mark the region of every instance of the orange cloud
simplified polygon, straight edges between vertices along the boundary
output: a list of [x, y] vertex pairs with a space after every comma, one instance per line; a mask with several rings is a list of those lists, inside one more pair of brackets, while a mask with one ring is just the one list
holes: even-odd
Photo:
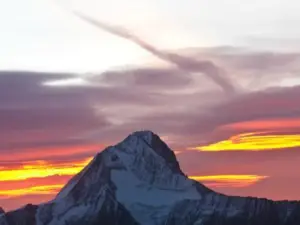
[[293, 134], [271, 135], [265, 135], [266, 132], [253, 132], [251, 133], [246, 133], [233, 136], [231, 138], [215, 143], [203, 146], [195, 147], [188, 149], [203, 151], [249, 151], [270, 150], [287, 148], [300, 147], [300, 135]]
[[219, 128], [220, 129], [226, 129], [245, 130], [250, 130], [254, 131], [261, 130], [278, 130], [287, 129], [300, 128], [300, 118], [287, 118], [283, 119], [263, 120], [248, 121], [236, 123], [225, 125]]
[[1, 154], [1, 161], [24, 161], [42, 159], [51, 159], [55, 157], [61, 158], [66, 157], [70, 157], [71, 155], [82, 154], [93, 155], [98, 152], [100, 151], [98, 150], [104, 149], [106, 145], [102, 144], [90, 144], [88, 145], [82, 145], [63, 147], [57, 146], [59, 147], [54, 147], [34, 148], [22, 149], [22, 151], [18, 151], [18, 153], [14, 155], [14, 157], [11, 156], [11, 153], [5, 153], [5, 152]]
[[46, 161], [35, 161], [24, 163], [21, 165], [9, 167], [4, 167], [0, 168], [0, 199], [5, 199], [14, 197], [18, 196], [35, 195], [52, 195], [58, 193], [59, 191], [71, 177], [79, 172], [90, 162], [92, 158], [88, 158], [77, 162], [59, 162], [53, 163]]
[[72, 162], [58, 163], [52, 164], [46, 161], [37, 161], [28, 163], [23, 165], [16, 168], [4, 168], [0, 169], [0, 181], [20, 181], [25, 180], [31, 178], [42, 178], [57, 175], [73, 175], [81, 171], [84, 166], [90, 162], [92, 158], [89, 158], [82, 161], [76, 162]]
[[266, 178], [267, 178], [267, 176], [249, 175], [208, 175], [206, 176], [190, 176], [189, 178], [199, 181], [208, 186], [213, 188], [216, 187], [246, 187], [254, 184]]
[[[41, 200], [36, 202], [39, 203], [46, 200], [47, 201], [53, 198], [67, 182], [71, 179], [73, 175], [67, 176], [60, 176], [56, 175], [42, 178], [30, 178], [25, 180], [15, 181], [17, 180], [11, 181], [0, 181], [0, 199], [2, 207], [9, 207], [10, 204], [19, 201], [16, 199], [27, 198], [36, 199], [36, 200], [40, 199]], [[4, 204], [1, 202], [7, 202], [8, 206]], [[33, 200], [29, 200], [30, 203]], [[28, 201], [24, 203], [25, 205]]]
[[28, 195], [45, 195], [54, 194], [58, 193], [60, 189], [65, 185], [63, 184], [57, 184], [53, 185], [47, 185], [35, 186], [22, 189], [0, 190], [0, 199], [10, 198], [12, 197]]

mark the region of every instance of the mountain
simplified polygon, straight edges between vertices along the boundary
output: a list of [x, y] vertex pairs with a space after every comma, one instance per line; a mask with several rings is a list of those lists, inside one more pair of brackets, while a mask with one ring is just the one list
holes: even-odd
[[116, 145], [108, 147], [102, 152], [97, 154], [94, 158], [80, 173], [73, 177], [52, 201], [38, 205], [29, 204], [22, 208], [0, 215], [0, 225], [115, 225], [300, 225], [300, 202], [277, 201], [248, 197], [238, 197], [222, 195], [211, 190], [200, 183], [190, 179], [182, 172], [173, 152], [157, 135], [150, 131], [139, 131], [132, 134]]

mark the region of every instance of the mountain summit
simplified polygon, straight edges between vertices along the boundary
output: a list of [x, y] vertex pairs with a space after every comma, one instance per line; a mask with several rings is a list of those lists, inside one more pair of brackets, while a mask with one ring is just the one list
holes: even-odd
[[154, 225], [238, 225], [244, 224], [251, 225], [300, 225], [300, 202], [276, 202], [264, 199], [236, 197], [231, 197], [216, 193], [197, 182], [188, 178], [181, 170], [174, 153], [157, 135], [150, 131], [139, 131], [133, 133], [116, 145], [108, 147], [102, 152], [97, 154], [94, 158], [82, 171], [72, 178], [54, 199], [48, 203], [37, 205], [28, 205], [17, 210], [0, 215], [0, 225], [17, 225], [21, 224], [30, 225]]

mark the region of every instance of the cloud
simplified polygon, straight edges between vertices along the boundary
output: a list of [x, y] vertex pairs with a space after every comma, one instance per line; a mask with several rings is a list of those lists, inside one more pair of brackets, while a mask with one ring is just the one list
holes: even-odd
[[298, 118], [285, 118], [281, 119], [276, 119], [262, 120], [248, 121], [235, 123], [222, 126], [220, 129], [233, 129], [249, 131], [250, 130], [267, 130], [270, 132], [275, 133], [276, 130], [285, 129], [289, 130], [298, 129], [300, 126], [300, 119]]
[[222, 116], [223, 120], [225, 116], [230, 118], [227, 119], [228, 123], [233, 122], [262, 119], [289, 118], [293, 118], [298, 117], [300, 112], [300, 108], [297, 103], [299, 101], [300, 87], [296, 86], [291, 88], [271, 88], [261, 91], [239, 96], [239, 97], [227, 102], [224, 102], [215, 108], [215, 110], [222, 110]]
[[269, 134], [269, 132], [253, 132], [251, 133], [244, 133], [230, 137], [230, 139], [217, 142], [212, 144], [191, 148], [192, 150], [207, 151], [264, 151], [269, 150], [286, 149], [291, 148], [300, 147], [300, 134]]
[[[182, 76], [172, 68], [148, 68], [144, 67], [116, 72], [112, 71], [92, 77], [90, 81], [97, 85], [59, 87], [42, 85], [45, 81], [60, 80], [79, 77], [79, 75], [70, 74], [21, 72], [4, 71], [0, 73], [0, 115], [1, 125], [0, 150], [2, 154], [2, 162], [9, 159], [9, 153], [14, 152], [27, 159], [31, 157], [49, 157], [47, 151], [53, 151], [58, 152], [62, 149], [74, 148], [85, 145], [88, 149], [92, 145], [99, 146], [112, 140], [119, 141], [115, 139], [107, 139], [99, 137], [93, 140], [85, 138], [83, 134], [99, 130], [107, 131], [103, 128], [113, 126], [114, 108], [119, 107], [138, 108], [135, 115], [132, 111], [133, 118], [143, 108], [159, 107], [162, 103], [166, 103], [171, 99], [160, 91], [176, 90], [182, 88], [188, 88], [193, 81], [192, 77]], [[122, 114], [117, 113], [122, 119], [126, 123], [126, 113]], [[100, 148], [92, 148], [93, 152]]]
[[1, 123], [0, 130], [1, 134], [0, 141], [0, 153], [14, 152], [17, 153], [22, 149], [31, 148], [42, 148], [48, 146], [56, 146], [75, 145], [80, 144], [80, 140], [68, 139], [83, 131], [108, 125], [105, 118], [95, 114], [89, 101], [88, 96], [81, 94], [82, 90], [66, 89], [57, 90], [42, 86], [42, 82], [52, 78], [59, 79], [75, 76], [74, 75], [21, 72], [0, 72], [0, 117]]
[[6, 199], [5, 198], [17, 197], [29, 195], [40, 195], [38, 196], [45, 195], [50, 195], [57, 194], [59, 190], [63, 187], [63, 184], [56, 184], [52, 185], [45, 185], [37, 186], [37, 185], [30, 187], [22, 189], [18, 189], [0, 190], [0, 199], [2, 198]]
[[[165, 88], [169, 89], [187, 86], [193, 82], [193, 77], [175, 68], [154, 68], [148, 67], [150, 68], [144, 67], [146, 68], [138, 68], [126, 69], [119, 71], [113, 71], [113, 70], [105, 72], [101, 75], [100, 81], [108, 84], [115, 85], [124, 85], [128, 86], [128, 85], [136, 87], [139, 86], [143, 87], [145, 86], [149, 88], [158, 89]], [[93, 77], [88, 80], [97, 80], [97, 77]]]
[[227, 93], [232, 94], [236, 92], [235, 87], [226, 75], [227, 75], [225, 71], [219, 67], [214, 64], [213, 62], [205, 60], [198, 61], [181, 55], [163, 51], [155, 47], [141, 39], [136, 36], [123, 28], [111, 26], [111, 25], [100, 22], [81, 14], [82, 13], [73, 12], [76, 16], [102, 30], [104, 30], [110, 33], [133, 42], [142, 48], [151, 53], [157, 57], [163, 60], [171, 63], [177, 66], [181, 70], [188, 72], [201, 72], [218, 85]]
[[1, 176], [0, 181], [19, 181], [26, 180], [32, 178], [43, 178], [52, 176], [57, 175], [72, 175], [76, 174], [80, 172], [82, 168], [90, 162], [92, 158], [89, 158], [78, 162], [74, 161], [70, 162], [65, 162], [52, 164], [46, 161], [36, 161], [25, 163], [22, 166], [14, 168], [10, 168], [0, 169], [0, 174]]
[[[288, 81], [291, 79], [297, 80], [300, 69], [299, 64], [300, 60], [300, 56], [299, 52], [287, 52], [265, 51], [256, 51], [245, 48], [223, 47], [217, 47], [215, 48], [191, 48], [178, 50], [180, 53], [192, 58], [205, 58], [212, 61], [228, 71], [228, 76], [233, 80], [235, 80], [235, 84], [240, 86], [244, 89], [259, 90], [271, 86], [276, 86], [283, 82]], [[297, 83], [299, 84], [299, 79]]]
[[[196, 92], [192, 94], [161, 94], [160, 104], [151, 104], [147, 106], [143, 106], [138, 103], [128, 105], [121, 108], [116, 105], [112, 106], [105, 111], [106, 115], [122, 121], [122, 117], [124, 122], [116, 125], [107, 127], [100, 133], [95, 132], [95, 138], [101, 137], [110, 139], [108, 134], [113, 132], [116, 137], [112, 140], [118, 140], [123, 135], [135, 130], [144, 128], [151, 129], [161, 134], [177, 140], [174, 146], [183, 147], [188, 144], [204, 143], [208, 143], [221, 140], [240, 133], [270, 130], [270, 127], [255, 127], [254, 125], [259, 123], [274, 124], [281, 122], [281, 127], [277, 126], [278, 129], [272, 129], [272, 132], [277, 131], [282, 134], [291, 134], [299, 131], [299, 127], [295, 125], [300, 115], [300, 109], [297, 103], [299, 100], [299, 87], [292, 88], [281, 88], [246, 94], [230, 100], [225, 100], [221, 94], [213, 92], [209, 93]], [[244, 124], [252, 124], [253, 129], [243, 127], [236, 129], [237, 124]], [[117, 109], [122, 109], [122, 114], [117, 113]], [[293, 128], [288, 124], [295, 123]], [[286, 125], [283, 121], [290, 121]]]
[[223, 175], [200, 176], [189, 176], [189, 178], [196, 180], [211, 188], [224, 187], [247, 187], [252, 185], [262, 180], [267, 178], [266, 176], [250, 175], [243, 175], [239, 174], [235, 175], [227, 175], [221, 174]]
[[[254, 93], [245, 94], [233, 99], [214, 102], [214, 104], [203, 104], [205, 101], [205, 94], [201, 93], [176, 96], [169, 96], [168, 101], [165, 105], [153, 106], [152, 111], [149, 109], [148, 113], [142, 113], [142, 111], [130, 120], [123, 124], [117, 125], [108, 128], [107, 132], [118, 134], [124, 134], [133, 130], [147, 128], [155, 131], [162, 135], [166, 135], [171, 139], [175, 139], [175, 143], [170, 144], [175, 148], [186, 148], [188, 144], [203, 145], [227, 139], [231, 136], [247, 132], [267, 131], [272, 134], [281, 135], [289, 135], [298, 133], [300, 126], [296, 126], [300, 113], [300, 109], [297, 103], [300, 99], [298, 93], [300, 89], [297, 86], [292, 88], [285, 88], [271, 89]], [[129, 107], [123, 109], [123, 116], [131, 113], [134, 107]], [[237, 129], [237, 124], [244, 124], [252, 124], [253, 130], [250, 125]], [[222, 96], [215, 94], [208, 97], [216, 96], [216, 98], [222, 99]], [[258, 122], [262, 126], [264, 121], [266, 127], [257, 127]], [[281, 123], [275, 127], [269, 124], [277, 124]], [[294, 123], [293, 129], [289, 124]], [[283, 121], [291, 121], [286, 123]]]
[[[177, 143], [184, 141], [184, 145], [188, 142], [203, 141], [220, 140], [238, 132], [233, 130], [219, 131], [219, 127], [241, 122], [259, 121], [272, 119], [279, 120], [288, 118], [292, 119], [299, 116], [299, 108], [296, 103], [299, 99], [299, 86], [289, 87], [282, 87], [280, 80], [289, 77], [297, 77], [299, 54], [291, 53], [253, 52], [243, 49], [229, 48], [200, 49], [178, 50], [180, 54], [195, 58], [200, 57], [206, 58], [221, 65], [230, 71], [231, 78], [235, 78], [235, 83], [239, 83], [245, 87], [263, 74], [263, 86], [260, 81], [253, 82], [258, 90], [239, 94], [232, 98], [227, 98], [219, 92], [208, 82], [198, 77], [189, 76], [189, 82], [183, 82], [181, 87], [179, 81], [175, 87], [171, 81], [169, 85], [159, 85], [160, 79], [154, 79], [157, 84], [152, 85], [151, 79], [145, 79], [145, 83], [150, 82], [146, 86], [136, 81], [130, 70], [115, 73], [107, 72], [105, 81], [115, 85], [133, 87], [140, 97], [151, 96], [155, 101], [149, 102], [145, 105], [133, 101], [126, 107], [118, 107], [114, 106], [104, 112], [120, 120], [128, 116], [132, 119], [125, 119], [126, 123], [118, 125], [113, 128], [108, 128], [106, 132], [114, 132], [121, 134], [146, 127], [170, 136], [178, 138]], [[171, 70], [174, 75], [173, 79], [179, 78], [181, 74]], [[217, 129], [219, 133], [214, 137], [209, 136]], [[142, 69], [133, 70], [138, 78], [139, 73]], [[122, 111], [122, 115], [113, 113], [118, 109]], [[169, 92], [173, 87], [177, 92]], [[283, 75], [283, 70], [288, 73]], [[181, 138], [183, 132], [185, 137]], [[126, 106], [123, 100], [122, 105]]]

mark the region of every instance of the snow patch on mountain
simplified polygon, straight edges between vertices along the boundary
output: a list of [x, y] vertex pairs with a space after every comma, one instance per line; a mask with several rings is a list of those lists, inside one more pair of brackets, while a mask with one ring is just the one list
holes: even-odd
[[141, 224], [149, 225], [152, 224], [157, 224], [158, 219], [161, 223], [166, 216], [167, 216], [171, 209], [171, 206], [177, 201], [184, 199], [202, 199], [196, 188], [192, 186], [183, 190], [172, 190], [160, 189], [156, 187], [143, 182], [137, 179], [133, 174], [129, 174], [125, 171], [112, 171], [112, 180], [117, 187], [116, 196], [119, 202], [121, 202]]

